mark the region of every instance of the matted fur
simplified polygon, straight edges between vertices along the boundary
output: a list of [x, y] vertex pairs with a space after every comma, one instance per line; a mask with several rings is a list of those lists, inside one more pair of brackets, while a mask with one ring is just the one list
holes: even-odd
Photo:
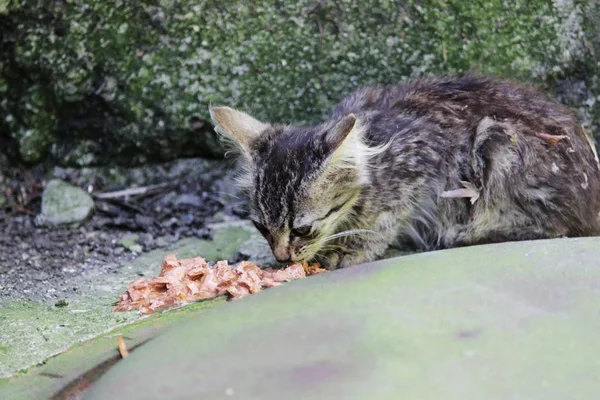
[[[245, 122], [235, 133], [219, 123], [219, 115], [212, 114], [218, 132], [237, 143], [240, 153], [241, 183], [250, 196], [251, 216], [281, 261], [316, 258], [333, 269], [379, 258], [390, 245], [420, 250], [428, 250], [492, 242], [571, 236], [596, 235], [600, 233], [600, 170], [593, 150], [583, 130], [568, 110], [530, 87], [483, 77], [466, 76], [458, 78], [420, 80], [401, 85], [363, 88], [348, 96], [336, 107], [328, 121], [312, 127], [301, 127], [248, 123], [247, 115], [228, 112], [227, 118], [241, 117]], [[260, 132], [243, 132], [243, 125], [263, 127]]]

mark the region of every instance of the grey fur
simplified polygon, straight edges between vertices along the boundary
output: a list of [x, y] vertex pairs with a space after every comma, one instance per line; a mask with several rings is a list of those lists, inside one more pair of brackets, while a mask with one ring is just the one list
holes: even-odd
[[[559, 237], [596, 235], [600, 233], [600, 169], [585, 133], [568, 110], [529, 87], [483, 77], [467, 77], [423, 80], [395, 86], [365, 88], [350, 95], [339, 104], [328, 121], [312, 127], [269, 125], [259, 134], [251, 133], [252, 139], [242, 151], [240, 180], [250, 196], [252, 216], [278, 258], [297, 261], [315, 258], [330, 268], [342, 267], [378, 259], [390, 245], [419, 250], [429, 250], [503, 241]], [[236, 131], [223, 129], [213, 109], [213, 117], [221, 134], [237, 143], [245, 135], [243, 127]], [[310, 233], [301, 232], [304, 226], [312, 226]], [[328, 238], [341, 232], [349, 232], [340, 237]]]

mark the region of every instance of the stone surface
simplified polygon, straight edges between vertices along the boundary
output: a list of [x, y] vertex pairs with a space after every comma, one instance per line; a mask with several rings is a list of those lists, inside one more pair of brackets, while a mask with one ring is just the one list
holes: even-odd
[[45, 188], [42, 197], [42, 201], [41, 214], [38, 222], [42, 223], [59, 225], [60, 224], [66, 224], [79, 223], [86, 220], [92, 213], [94, 209], [94, 202], [90, 195], [83, 190], [77, 187], [60, 180], [51, 180]]
[[134, 399], [184, 398], [221, 399], [230, 396], [248, 399], [391, 399], [505, 399], [510, 398], [543, 399], [593, 399], [600, 391], [598, 355], [600, 351], [598, 305], [600, 301], [600, 238], [587, 238], [508, 243], [418, 254], [345, 269], [293, 282], [223, 306], [186, 320], [136, 350], [131, 356], [115, 365], [94, 385], [86, 398], [93, 400], [121, 398]]
[[414, 0], [348, 0], [341, 2], [306, 0], [284, 2], [235, 0], [225, 3], [215, 0], [193, 2], [178, 0], [143, 2], [134, 8], [124, 1], [87, 0], [55, 3], [37, 0], [17, 0], [1, 3], [0, 90], [0, 141], [12, 159], [35, 163], [49, 154], [62, 164], [83, 166], [116, 162], [133, 164], [193, 155], [222, 156], [222, 151], [210, 129], [208, 103], [223, 103], [245, 109], [263, 119], [289, 122], [316, 121], [353, 88], [373, 82], [388, 83], [431, 73], [453, 73], [476, 69], [534, 83], [555, 93], [558, 98], [576, 108], [588, 128], [597, 129], [600, 117], [598, 53], [600, 49], [597, 20], [600, 10], [597, 0], [528, 0], [472, 2], [453, 0], [426, 2]]
[[131, 249], [131, 247], [137, 245], [137, 241], [139, 240], [139, 235], [137, 234], [131, 233], [133, 234], [128, 234], [122, 237], [120, 241], [119, 242], [120, 245], [126, 248]]
[[178, 321], [203, 312], [221, 303], [223, 299], [214, 301], [194, 303], [188, 306], [170, 311], [166, 313], [155, 314], [129, 325], [117, 328], [113, 331], [72, 347], [67, 351], [49, 359], [40, 365], [9, 379], [0, 380], [0, 398], [14, 400], [35, 400], [55, 398], [60, 399], [76, 399], [81, 398], [80, 393], [88, 387], [109, 368], [118, 362], [121, 358], [117, 350], [117, 335], [122, 336], [130, 354], [135, 351], [137, 347], [146, 342]]
[[275, 258], [265, 238], [261, 235], [256, 233], [256, 229], [250, 220], [235, 220], [209, 225], [213, 229], [222, 229], [227, 226], [234, 227], [232, 226], [239, 227], [253, 233], [248, 240], [243, 243], [239, 248], [239, 252], [245, 260], [249, 260], [259, 265], [270, 266], [280, 265]]
[[142, 318], [136, 313], [113, 313], [112, 306], [130, 283], [141, 276], [152, 277], [160, 272], [162, 260], [166, 254], [175, 253], [181, 258], [202, 256], [211, 261], [232, 258], [244, 243], [257, 233], [239, 226], [224, 224], [216, 228], [213, 240], [184, 239], [165, 249], [151, 251], [120, 267], [110, 274], [89, 272], [72, 284], [80, 289], [71, 293], [70, 297], [64, 299], [61, 307], [56, 306], [56, 301], [40, 302], [4, 299], [0, 300], [0, 378], [11, 376], [20, 371], [42, 362], [79, 342], [95, 337], [113, 329], [136, 321]]

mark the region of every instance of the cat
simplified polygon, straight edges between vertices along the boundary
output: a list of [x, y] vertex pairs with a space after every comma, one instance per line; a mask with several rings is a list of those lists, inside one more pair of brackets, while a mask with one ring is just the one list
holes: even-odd
[[237, 154], [240, 188], [249, 195], [251, 220], [268, 242], [276, 259], [282, 263], [315, 260], [331, 270], [380, 259], [390, 246], [417, 251], [425, 251], [488, 243], [563, 237], [591, 236], [600, 234], [600, 167], [594, 147], [581, 126], [567, 109], [532, 87], [492, 77], [466, 75], [456, 77], [426, 78], [395, 85], [365, 87], [351, 94], [339, 103], [328, 120], [314, 126], [302, 127], [262, 122], [243, 112], [227, 107], [209, 107], [215, 129]]

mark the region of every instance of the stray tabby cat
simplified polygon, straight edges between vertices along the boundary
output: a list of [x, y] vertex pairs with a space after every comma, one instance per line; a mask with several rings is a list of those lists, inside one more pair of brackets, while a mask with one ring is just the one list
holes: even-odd
[[240, 185], [249, 194], [251, 218], [269, 243], [277, 260], [283, 262], [316, 259], [331, 270], [377, 259], [392, 245], [406, 249], [429, 250], [496, 242], [600, 234], [600, 168], [593, 145], [569, 111], [530, 87], [479, 76], [465, 76], [456, 78], [420, 80], [397, 86], [364, 88], [350, 95], [339, 104], [327, 121], [313, 127], [301, 127], [264, 123], [242, 112], [225, 107], [210, 107], [215, 129], [239, 151]]

